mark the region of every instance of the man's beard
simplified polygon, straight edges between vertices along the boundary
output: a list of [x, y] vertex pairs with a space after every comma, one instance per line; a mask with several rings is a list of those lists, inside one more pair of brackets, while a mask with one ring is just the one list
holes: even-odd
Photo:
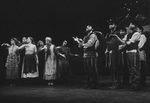
[[93, 31], [91, 30], [87, 30], [86, 33], [88, 34]]
[[111, 27], [110, 30], [115, 30], [115, 27]]

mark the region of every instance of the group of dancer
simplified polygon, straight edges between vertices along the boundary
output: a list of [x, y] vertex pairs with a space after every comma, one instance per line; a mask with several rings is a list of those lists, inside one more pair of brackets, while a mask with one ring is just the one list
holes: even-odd
[[67, 42], [65, 39], [61, 46], [56, 47], [53, 43], [52, 45], [52, 40], [50, 37], [46, 37], [45, 40], [45, 44], [44, 46], [44, 42], [40, 40], [39, 41], [36, 46], [32, 37], [27, 37], [29, 38], [23, 37], [22, 42], [21, 44], [16, 38], [11, 38], [10, 44], [6, 43], [4, 43], [0, 46], [5, 46], [8, 50], [8, 54], [5, 66], [6, 68], [6, 79], [11, 80], [9, 81], [10, 83], [9, 84], [13, 86], [16, 85], [16, 81], [21, 77], [22, 78], [35, 78], [40, 77], [40, 79], [43, 79], [48, 81], [48, 85], [54, 85], [54, 80], [55, 80], [61, 77], [61, 78], [65, 79], [71, 72], [69, 66], [69, 56], [79, 56], [76, 54], [72, 54], [69, 47], [67, 47]]
[[[143, 48], [146, 41], [146, 38], [144, 34], [143, 27], [131, 21], [127, 27], [121, 28], [117, 31], [117, 26], [115, 23], [111, 22], [109, 25], [110, 32], [105, 35], [98, 31], [94, 31], [91, 25], [86, 26], [86, 31], [87, 35], [82, 39], [77, 37], [73, 37], [74, 41], [78, 42], [78, 47], [84, 50], [83, 54], [84, 66], [86, 72], [87, 78], [87, 85], [84, 86], [87, 88], [94, 89], [98, 87], [99, 81], [99, 75], [97, 66], [98, 60], [98, 53], [97, 49], [101, 42], [99, 37], [102, 37], [106, 45], [106, 49], [105, 53], [106, 57], [106, 66], [110, 71], [113, 83], [110, 89], [117, 89], [130, 84], [130, 90], [138, 90], [142, 84], [144, 87], [146, 84], [145, 66], [146, 60], [146, 54]], [[39, 76], [39, 72], [44, 80], [49, 80], [48, 85], [53, 85], [53, 81], [57, 78], [63, 77], [70, 73], [68, 69], [69, 67], [68, 56], [79, 56], [71, 53], [69, 47], [66, 47], [67, 41], [65, 40], [61, 46], [57, 47], [52, 43], [52, 39], [49, 37], [45, 37], [45, 46], [43, 41], [39, 41], [36, 46], [33, 42], [33, 37], [24, 38], [22, 43], [18, 43], [18, 41], [15, 37], [11, 39], [11, 45], [3, 42], [2, 46], [7, 46], [9, 52], [6, 63], [6, 79], [15, 79], [19, 78], [19, 61], [22, 65], [21, 78], [34, 78]], [[25, 51], [22, 63], [18, 53], [24, 49]], [[45, 58], [41, 59], [40, 54], [42, 51]], [[38, 71], [43, 69], [44, 67], [44, 71]]]
[[[146, 62], [146, 54], [143, 48], [146, 41], [146, 37], [144, 34], [143, 28], [141, 25], [137, 25], [137, 23], [135, 22], [130, 22], [129, 26], [122, 28], [118, 31], [116, 31], [116, 27], [118, 27], [113, 23], [110, 24], [109, 27], [111, 31], [111, 32], [106, 35], [106, 40], [107, 48], [105, 53], [106, 53], [107, 60], [106, 65], [110, 70], [111, 76], [113, 81], [113, 85], [109, 88], [114, 89], [116, 89], [121, 87], [122, 85], [120, 84], [123, 84], [123, 86], [130, 84], [130, 90], [134, 90], [132, 91], [138, 90], [142, 86], [146, 86], [146, 70], [145, 66]], [[123, 78], [123, 82], [121, 82], [121, 75]], [[132, 78], [129, 78], [130, 77]]]
[[[143, 48], [146, 41], [146, 37], [144, 34], [143, 27], [140, 25], [138, 25], [134, 22], [130, 22], [128, 26], [126, 27], [121, 28], [117, 31], [117, 26], [114, 22], [110, 22], [109, 25], [110, 32], [105, 35], [105, 38], [102, 33], [97, 31], [93, 31], [93, 30], [92, 26], [88, 25], [86, 28], [87, 35], [82, 39], [78, 38], [79, 37], [73, 38], [79, 45], [79, 47], [83, 47], [84, 51], [83, 56], [84, 60], [84, 64], [87, 74], [87, 85], [84, 87], [87, 88], [94, 89], [98, 87], [99, 82], [98, 77], [99, 79], [97, 64], [98, 55], [97, 48], [99, 45], [101, 41], [99, 40], [104, 40], [106, 45], [106, 49], [105, 53], [106, 57], [106, 68], [109, 68], [112, 80], [112, 86], [108, 87], [111, 89], [115, 89], [129, 87], [129, 90], [134, 91], [139, 90], [142, 86], [146, 86], [146, 54]], [[103, 39], [99, 39], [97, 35], [102, 35], [100, 36], [104, 38]]]

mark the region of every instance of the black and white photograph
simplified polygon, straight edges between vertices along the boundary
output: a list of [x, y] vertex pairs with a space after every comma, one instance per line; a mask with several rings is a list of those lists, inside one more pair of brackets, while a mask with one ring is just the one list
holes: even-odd
[[150, 103], [150, 48], [150, 0], [1, 0], [0, 3], [0, 103]]

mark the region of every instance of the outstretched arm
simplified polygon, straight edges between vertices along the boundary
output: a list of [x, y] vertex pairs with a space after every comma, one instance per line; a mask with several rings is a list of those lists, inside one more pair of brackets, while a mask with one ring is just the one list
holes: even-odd
[[1, 46], [5, 46], [9, 47], [10, 45], [8, 43], [4, 43], [2, 44], [1, 45]]
[[46, 49], [46, 46], [42, 47], [40, 47], [38, 48], [38, 52], [42, 51]]
[[68, 49], [68, 55], [73, 56], [80, 56], [77, 54], [73, 54], [68, 46], [67, 51]]
[[115, 34], [110, 35], [113, 36], [115, 36], [121, 44], [124, 44], [126, 42], [123, 40]]
[[19, 47], [18, 48], [19, 50], [25, 48], [25, 46], [28, 44], [24, 44]]

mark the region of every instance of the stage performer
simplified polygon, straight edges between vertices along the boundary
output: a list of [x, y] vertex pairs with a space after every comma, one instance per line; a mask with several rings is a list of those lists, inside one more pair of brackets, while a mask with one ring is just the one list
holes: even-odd
[[43, 76], [44, 80], [47, 80], [48, 81], [48, 85], [54, 85], [54, 81], [58, 78], [60, 77], [60, 71], [58, 69], [57, 64], [58, 66], [57, 61], [57, 55], [60, 55], [65, 58], [65, 55], [62, 54], [58, 52], [54, 44], [52, 44], [52, 39], [50, 37], [46, 37], [45, 40], [46, 45], [42, 48], [41, 47], [41, 51], [44, 50], [45, 52], [45, 67]]
[[7, 44], [8, 43], [3, 43], [2, 46], [7, 46], [8, 52], [7, 60], [5, 65], [6, 69], [6, 78], [9, 82], [10, 86], [15, 86], [17, 82], [17, 81], [19, 78], [19, 67], [18, 69], [19, 65], [18, 65], [20, 61], [19, 51], [18, 53], [19, 49], [18, 48], [20, 47], [17, 46], [18, 40], [16, 38], [12, 38], [11, 41], [11, 45]]
[[124, 39], [126, 42], [126, 46], [127, 60], [127, 64], [131, 77], [131, 86], [130, 90], [133, 91], [135, 91], [139, 89], [140, 85], [140, 80], [141, 76], [140, 71], [140, 63], [139, 54], [138, 47], [139, 49], [138, 44], [140, 40], [141, 34], [141, 33], [137, 31], [137, 27], [134, 23], [130, 23], [129, 28], [130, 28], [129, 32], [127, 36], [126, 35]]
[[37, 49], [35, 43], [34, 45], [34, 41], [32, 37], [28, 37], [27, 40], [27, 44], [23, 44], [23, 45], [19, 47], [19, 49], [23, 49], [24, 47], [25, 51], [25, 55], [23, 61], [22, 68], [22, 72], [21, 77], [24, 78], [35, 78], [39, 76], [38, 67], [38, 62]]
[[110, 34], [109, 32], [105, 37], [107, 47], [105, 52], [106, 56], [106, 67], [109, 68], [111, 75], [112, 81], [113, 83], [111, 87], [108, 88], [112, 89], [116, 89], [120, 88], [121, 84], [121, 68], [119, 68], [119, 63], [118, 65], [119, 61], [118, 63], [119, 59], [119, 48], [118, 48], [120, 44], [123, 44], [117, 39], [120, 38], [120, 33], [117, 31], [116, 30], [117, 25], [115, 23], [111, 22], [112, 23], [109, 23]]
[[76, 54], [72, 54], [69, 47], [67, 47], [67, 42], [65, 39], [62, 44], [62, 46], [58, 46], [57, 49], [60, 53], [65, 55], [66, 58], [60, 56], [58, 60], [60, 72], [61, 72], [61, 78], [66, 79], [67, 76], [71, 75], [71, 69], [69, 63], [69, 57], [72, 56], [79, 56]]
[[98, 47], [100, 42], [99, 41], [97, 37], [96, 33], [93, 32], [93, 30], [92, 26], [88, 25], [87, 27], [86, 25], [86, 30], [87, 34], [83, 39], [83, 40], [76, 37], [76, 38], [73, 37], [74, 40], [78, 42], [79, 46], [79, 47], [83, 47], [84, 51], [83, 55], [84, 61], [84, 66], [86, 71], [87, 77], [87, 86], [86, 84], [85, 88], [92, 89], [96, 89], [98, 84], [98, 72], [97, 63], [98, 53], [96, 52], [97, 48]]
[[[122, 83], [122, 88], [128, 87], [129, 85], [129, 71], [127, 67], [127, 60], [126, 56], [127, 58], [126, 54], [125, 43], [124, 45], [125, 41], [124, 41], [124, 43], [120, 45], [119, 46], [119, 68], [121, 68], [121, 73], [122, 71], [121, 75], [122, 77], [122, 81], [121, 85]], [[127, 27], [123, 28], [121, 28], [119, 32], [120, 32], [120, 37], [121, 35], [120, 40], [122, 40], [123, 42], [123, 39], [128, 33], [126, 29]]]

